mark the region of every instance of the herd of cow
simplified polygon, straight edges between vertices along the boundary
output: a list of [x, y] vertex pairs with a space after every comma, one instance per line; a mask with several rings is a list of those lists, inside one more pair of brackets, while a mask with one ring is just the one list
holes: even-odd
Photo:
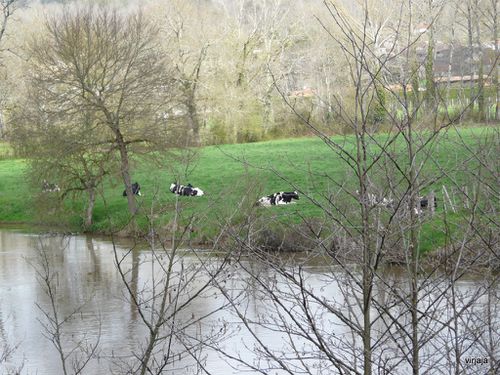
[[[299, 195], [297, 191], [291, 192], [279, 192], [268, 195], [261, 198], [256, 202], [256, 206], [264, 206], [285, 205], [295, 203], [294, 200], [299, 200]], [[205, 194], [203, 190], [190, 184], [184, 185], [176, 183], [171, 183], [169, 190], [173, 193], [180, 196], [202, 196]], [[384, 197], [381, 198], [371, 193], [366, 194], [367, 203], [371, 206], [376, 206], [390, 208], [393, 206], [393, 199]], [[437, 199], [434, 197], [433, 205], [427, 197], [419, 197], [417, 205], [414, 209], [417, 214], [421, 213], [431, 205], [431, 203], [435, 209], [437, 206]], [[49, 183], [44, 179], [42, 187], [43, 192], [59, 192], [60, 190], [58, 185]], [[135, 195], [141, 196], [140, 187], [139, 182], [134, 182], [131, 186], [132, 193]], [[123, 193], [124, 198], [128, 195], [125, 189]], [[357, 190], [356, 193], [359, 198], [359, 193]]]
[[[260, 198], [256, 203], [257, 206], [264, 206], [285, 205], [295, 203], [294, 200], [299, 200], [299, 195], [297, 191], [291, 192], [277, 192]], [[193, 187], [191, 184], [183, 185], [176, 183], [172, 183], [169, 190], [173, 193], [180, 196], [204, 196], [204, 191], [197, 187]], [[383, 197], [381, 198], [371, 193], [366, 194], [367, 203], [371, 206], [376, 206], [390, 208], [394, 206], [394, 199]], [[429, 208], [430, 204], [428, 197], [419, 197], [418, 200], [417, 205], [414, 209], [417, 214], [421, 214], [425, 209]], [[133, 193], [140, 196], [140, 186], [136, 181], [132, 186]], [[437, 207], [437, 199], [435, 198], [432, 206]], [[124, 191], [122, 196], [126, 196], [126, 191]], [[359, 193], [357, 190], [356, 193], [359, 198]]]
[[[276, 193], [263, 197], [258, 200], [256, 204], [262, 206], [282, 205], [287, 204], [293, 203], [293, 200], [298, 200], [299, 196], [297, 191], [292, 192], [280, 192]], [[203, 196], [204, 192], [203, 190], [190, 184], [184, 185], [176, 183], [171, 183], [169, 190], [173, 193], [180, 196]], [[135, 182], [131, 185], [133, 195], [141, 196], [140, 187], [139, 183]], [[124, 190], [122, 195], [125, 197], [127, 194], [126, 190]]]
[[[367, 193], [365, 198], [369, 206], [374, 207], [394, 208], [394, 199], [390, 198], [383, 197], [381, 198], [371, 193]], [[416, 205], [414, 208], [414, 212], [418, 215], [422, 214], [424, 210], [431, 208], [431, 204], [433, 208], [437, 208], [437, 198], [433, 196], [433, 202], [430, 202], [429, 197], [423, 196], [419, 196], [417, 200]], [[358, 190], [356, 190], [356, 195], [361, 202], [361, 197]]]
[[[200, 188], [194, 187], [190, 184], [186, 185], [181, 185], [176, 183], [172, 183], [169, 190], [173, 193], [177, 195], [184, 196], [203, 196], [204, 192]], [[132, 193], [135, 195], [141, 196], [140, 187], [139, 182], [134, 182], [131, 186]], [[125, 189], [122, 194], [125, 198], [128, 195]]]

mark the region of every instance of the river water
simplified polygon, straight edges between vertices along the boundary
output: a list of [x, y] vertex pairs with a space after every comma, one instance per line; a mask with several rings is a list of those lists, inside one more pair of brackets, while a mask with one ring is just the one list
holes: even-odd
[[[116, 259], [121, 260], [132, 295], [142, 299], [145, 312], [152, 311], [149, 306], [152, 287], [161, 269], [151, 261], [156, 255], [145, 247], [124, 242], [118, 245], [115, 252], [110, 240], [83, 236], [45, 237], [42, 241], [38, 235], [10, 230], [0, 230], [0, 357], [5, 348], [15, 349], [6, 361], [0, 364], [0, 375], [21, 367], [21, 374], [55, 375], [63, 373], [47, 315], [51, 316], [52, 306], [43, 278], [48, 275], [55, 291], [54, 301], [59, 319], [70, 317], [62, 326], [62, 344], [66, 352], [77, 348], [69, 359], [73, 360], [97, 343], [97, 350], [83, 372], [89, 374], [126, 373], [124, 368], [135, 361], [134, 355], [140, 352], [148, 337], [148, 331], [131, 299], [116, 265]], [[277, 332], [265, 317], [269, 307], [261, 290], [261, 280], [273, 280], [271, 267], [248, 259], [239, 264], [262, 277], [248, 278], [250, 273], [231, 265], [223, 270], [217, 289], [213, 283], [207, 283], [209, 273], [217, 270], [222, 261], [220, 257], [208, 253], [194, 256], [187, 252], [182, 256], [182, 261], [173, 265], [173, 269], [183, 272], [177, 281], [186, 283], [184, 294], [192, 299], [182, 310], [178, 325], [182, 325], [181, 321], [194, 322], [181, 331], [186, 338], [173, 341], [171, 350], [179, 359], [169, 364], [171, 372], [183, 374], [196, 368], [196, 357], [212, 374], [239, 374], [238, 358], [259, 368], [265, 368], [266, 363], [259, 361], [255, 351], [257, 340], [277, 350], [284, 348], [284, 335]], [[339, 278], [325, 280], [325, 270], [329, 265], [311, 261], [305, 263], [301, 261], [301, 270], [310, 287], [322, 295], [336, 298], [338, 306], [347, 305]], [[248, 320], [254, 322], [260, 319], [263, 324], [249, 333], [221, 293], [221, 287], [229, 294]], [[325, 329], [333, 336], [349, 335], [350, 330], [337, 319], [329, 318]], [[201, 336], [208, 345], [198, 352], [195, 344]], [[463, 289], [474, 289], [476, 283], [470, 280], [461, 284]], [[285, 298], [281, 307], [295, 309], [293, 301]], [[232, 362], [222, 355], [222, 351], [233, 357]], [[263, 373], [279, 374], [282, 372], [269, 370]], [[199, 271], [201, 263], [205, 266], [203, 272]], [[191, 350], [186, 352], [186, 347], [192, 344]], [[392, 277], [396, 279], [400, 277], [393, 273]], [[259, 373], [255, 370], [246, 373]]]

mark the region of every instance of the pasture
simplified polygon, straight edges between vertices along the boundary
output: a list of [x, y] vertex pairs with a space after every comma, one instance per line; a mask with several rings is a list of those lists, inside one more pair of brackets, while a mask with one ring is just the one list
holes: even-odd
[[[328, 197], [335, 196], [338, 204], [347, 207], [356, 205], [355, 199], [346, 194], [337, 194], [340, 183], [354, 191], [356, 185], [353, 170], [349, 169], [344, 161], [320, 140], [315, 137], [264, 142], [205, 147], [200, 149], [171, 152], [166, 156], [146, 157], [134, 160], [133, 180], [140, 183], [142, 196], [137, 197], [140, 207], [137, 223], [141, 229], [147, 230], [149, 221], [153, 221], [160, 227], [169, 228], [176, 206], [185, 225], [193, 214], [196, 218], [192, 225], [194, 237], [205, 241], [210, 240], [230, 216], [233, 223], [245, 221], [249, 214], [284, 223], [299, 223], [302, 217], [322, 219], [325, 212], [311, 201], [324, 202]], [[41, 193], [41, 187], [29, 185], [27, 162], [11, 157], [0, 159], [0, 223], [18, 223], [41, 224], [75, 230], [81, 228], [85, 196], [60, 204], [57, 194]], [[438, 179], [426, 189], [436, 190], [440, 204], [431, 229], [423, 239], [423, 249], [435, 247], [442, 241], [439, 227], [441, 222], [440, 214], [443, 210], [441, 191], [443, 185], [452, 188], [451, 179], [464, 184], [471, 183], [478, 164], [471, 156], [484, 139], [495, 132], [491, 127], [452, 129], [432, 145], [432, 153], [421, 158], [426, 160], [424, 171], [428, 179]], [[129, 220], [126, 199], [122, 196], [123, 186], [118, 176], [112, 176], [105, 181], [96, 203], [92, 231], [104, 233], [122, 228]], [[253, 207], [259, 197], [276, 192], [299, 190], [301, 198], [296, 204], [269, 208]], [[172, 182], [190, 183], [203, 189], [206, 195], [199, 197], [179, 197], [168, 191]], [[354, 138], [350, 136], [336, 136], [331, 138], [349, 150], [354, 150]], [[393, 146], [396, 153], [401, 146], [400, 141]], [[383, 174], [375, 171], [374, 177], [384, 178]], [[388, 135], [380, 134], [376, 138], [381, 141]], [[400, 164], [405, 165], [404, 155]]]

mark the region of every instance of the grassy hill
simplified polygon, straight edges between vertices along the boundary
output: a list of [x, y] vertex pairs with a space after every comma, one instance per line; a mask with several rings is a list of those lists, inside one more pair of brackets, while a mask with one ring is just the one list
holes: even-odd
[[[192, 213], [199, 217], [194, 226], [198, 234], [210, 237], [215, 234], [223, 218], [233, 215], [236, 220], [245, 220], [246, 211], [258, 197], [278, 191], [298, 190], [320, 200], [325, 193], [338, 190], [336, 183], [341, 182], [355, 189], [353, 173], [339, 157], [318, 138], [304, 138], [244, 144], [207, 147], [194, 151], [194, 156], [187, 152], [173, 153], [158, 163], [147, 157], [135, 160], [132, 180], [140, 182], [143, 196], [138, 198], [141, 208], [139, 225], [147, 229], [147, 216], [152, 217], [162, 227], [168, 226], [175, 210], [176, 196], [169, 192], [170, 183], [178, 180], [184, 184], [190, 183], [203, 189], [207, 195], [202, 197], [188, 198], [184, 197], [178, 198], [177, 207], [181, 209], [185, 223]], [[61, 206], [56, 194], [42, 194], [39, 187], [30, 187], [26, 173], [28, 169], [25, 160], [10, 158], [7, 145], [0, 145], [0, 223], [41, 223], [56, 226], [64, 226], [74, 230], [80, 228], [82, 220], [80, 216], [85, 203], [83, 199]], [[464, 143], [469, 147], [475, 147], [487, 134], [491, 134], [491, 128], [462, 128], [459, 135], [453, 131], [442, 137], [434, 147], [432, 158], [427, 161], [426, 172], [432, 175], [439, 175], [438, 163], [449, 173], [449, 177], [444, 177], [434, 186], [437, 193], [450, 177], [466, 182], [470, 179], [467, 169], [462, 170], [456, 166], [463, 166], [470, 157], [470, 152], [465, 150]], [[105, 183], [95, 208], [93, 231], [104, 232], [123, 226], [129, 220], [126, 199], [122, 196], [123, 186], [118, 177], [110, 177]], [[300, 217], [321, 218], [324, 213], [309, 200], [302, 198], [296, 205], [275, 207], [251, 211], [272, 218], [277, 218], [282, 222], [300, 222]], [[353, 148], [354, 137], [332, 137], [349, 148]], [[345, 196], [346, 204], [353, 204], [355, 199]], [[473, 161], [469, 161], [468, 167], [474, 167]], [[382, 134], [378, 136], [381, 141], [386, 135]], [[400, 149], [400, 144], [396, 144], [394, 150]], [[432, 236], [439, 237], [439, 230]], [[188, 163], [181, 160], [190, 159]]]

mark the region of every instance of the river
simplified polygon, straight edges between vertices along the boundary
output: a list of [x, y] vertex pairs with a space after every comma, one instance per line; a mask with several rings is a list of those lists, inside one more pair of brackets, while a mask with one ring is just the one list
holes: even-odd
[[[148, 303], [153, 285], [160, 280], [158, 273], [162, 270], [151, 260], [157, 256], [144, 245], [135, 245], [125, 241], [116, 246], [116, 254], [110, 239], [76, 235], [67, 237], [49, 236], [41, 240], [38, 235], [11, 230], [0, 230], [0, 355], [6, 347], [15, 349], [6, 361], [0, 364], [1, 374], [22, 367], [22, 374], [54, 375], [62, 374], [61, 362], [53, 341], [46, 314], [51, 314], [51, 301], [54, 300], [59, 319], [70, 317], [62, 326], [62, 344], [66, 352], [76, 348], [70, 360], [76, 359], [97, 343], [97, 349], [82, 373], [95, 375], [125, 372], [124, 368], [134, 362], [136, 353], [140, 352], [148, 337], [148, 331], [131, 299], [116, 265], [116, 259], [121, 259], [125, 275], [134, 296], [141, 296], [145, 312], [152, 311]], [[222, 263], [222, 258], [208, 252], [193, 254], [186, 252], [172, 268], [184, 276], [175, 280], [187, 283], [183, 293], [192, 299], [182, 310], [182, 318], [178, 317], [177, 326], [187, 323], [182, 333], [186, 337], [174, 340], [169, 350], [179, 359], [168, 363], [171, 373], [186, 373], [201, 365], [214, 374], [239, 374], [237, 357], [259, 368], [265, 368], [266, 362], [259, 361], [255, 345], [259, 341], [278, 351], [285, 348], [286, 335], [277, 332], [265, 316], [271, 305], [266, 304], [260, 281], [273, 282], [272, 267], [246, 258], [238, 269], [234, 264], [225, 267], [217, 284], [207, 281]], [[312, 289], [316, 288], [321, 296], [335, 296], [338, 306], [346, 305], [338, 278], [325, 281], [325, 271], [330, 265], [320, 262], [299, 260], [304, 278]], [[234, 313], [221, 292], [221, 287], [234, 298], [240, 312], [244, 311], [248, 321], [261, 321], [262, 325], [249, 332]], [[326, 329], [333, 336], [349, 336], [350, 332], [338, 319], [328, 318]], [[56, 298], [49, 299], [43, 275], [50, 275]], [[467, 280], [460, 285], [463, 290], [475, 289], [475, 280]], [[282, 304], [287, 309], [295, 309], [293, 301], [285, 298]], [[250, 269], [261, 278], [252, 278], [242, 269]], [[202, 337], [206, 346], [197, 348], [196, 341]], [[396, 271], [389, 276], [396, 280], [401, 277]], [[232, 362], [221, 351], [234, 357]], [[282, 374], [275, 370], [264, 373]], [[40, 254], [40, 247], [48, 251]]]

